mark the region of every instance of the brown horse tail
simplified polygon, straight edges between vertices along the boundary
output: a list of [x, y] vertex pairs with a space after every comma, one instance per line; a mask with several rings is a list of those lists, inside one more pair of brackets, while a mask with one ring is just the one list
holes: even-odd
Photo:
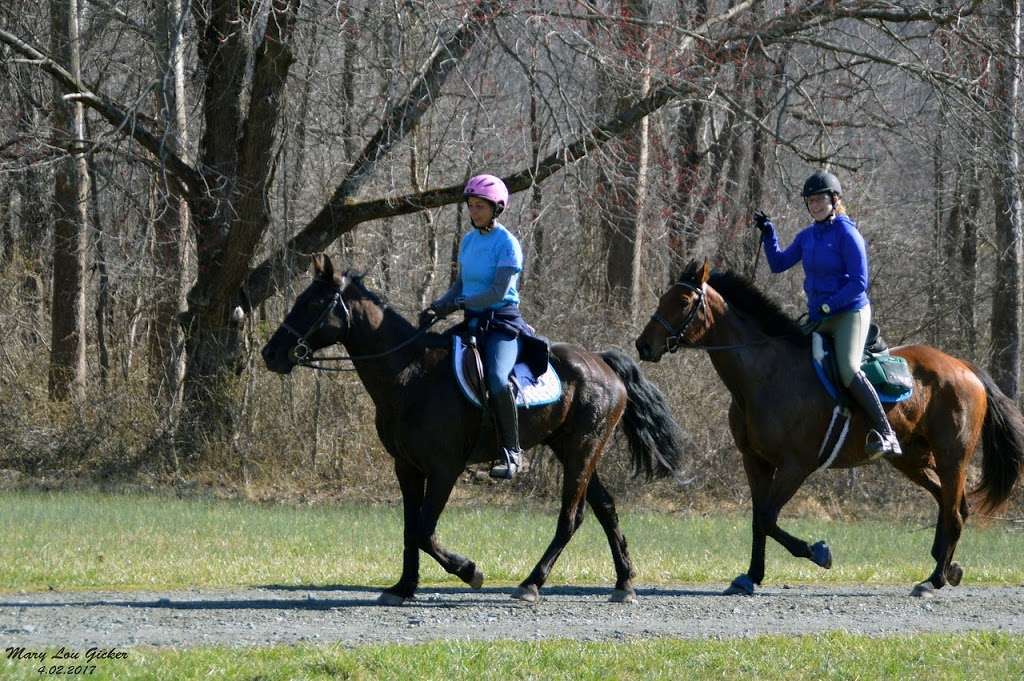
[[983, 447], [982, 476], [980, 484], [970, 493], [972, 500], [978, 502], [980, 513], [991, 514], [1000, 511], [1005, 505], [1024, 468], [1024, 417], [1014, 401], [1007, 397], [985, 371], [974, 365], [969, 366], [982, 382], [987, 393], [988, 405], [983, 425]]
[[620, 350], [610, 350], [601, 354], [602, 358], [624, 383], [627, 393], [627, 403], [622, 422], [631, 453], [634, 478], [643, 473], [649, 478], [653, 476], [662, 477], [674, 475], [686, 451], [690, 448], [688, 436], [674, 420], [667, 401], [658, 388], [641, 374], [639, 366]]

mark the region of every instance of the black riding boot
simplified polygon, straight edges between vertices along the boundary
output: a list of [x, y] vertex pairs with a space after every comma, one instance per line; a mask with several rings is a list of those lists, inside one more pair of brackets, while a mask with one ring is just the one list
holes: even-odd
[[504, 460], [490, 470], [490, 477], [502, 479], [512, 479], [522, 465], [522, 454], [519, 443], [518, 415], [511, 386], [506, 389], [490, 396], [489, 404], [492, 411], [497, 429], [500, 448], [500, 457]]
[[869, 381], [862, 372], [858, 371], [848, 387], [849, 391], [864, 411], [872, 428], [868, 433], [865, 448], [866, 453], [870, 456], [881, 454], [891, 457], [897, 457], [902, 455], [901, 447], [881, 404], [873, 385]]

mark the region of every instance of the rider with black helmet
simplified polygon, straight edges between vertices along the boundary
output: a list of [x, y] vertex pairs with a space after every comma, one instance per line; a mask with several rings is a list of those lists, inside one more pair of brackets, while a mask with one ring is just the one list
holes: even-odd
[[833, 336], [841, 380], [867, 415], [872, 429], [867, 436], [866, 450], [869, 455], [882, 454], [892, 457], [901, 456], [901, 448], [873, 386], [859, 369], [871, 319], [871, 308], [868, 296], [868, 265], [865, 243], [855, 224], [847, 215], [841, 199], [842, 189], [837, 176], [825, 171], [816, 171], [803, 184], [802, 197], [814, 222], [798, 233], [792, 244], [784, 250], [780, 248], [773, 224], [767, 215], [759, 211], [754, 216], [754, 223], [760, 230], [767, 261], [772, 272], [782, 272], [802, 261], [805, 274], [804, 286], [810, 320], [819, 323], [817, 331]]

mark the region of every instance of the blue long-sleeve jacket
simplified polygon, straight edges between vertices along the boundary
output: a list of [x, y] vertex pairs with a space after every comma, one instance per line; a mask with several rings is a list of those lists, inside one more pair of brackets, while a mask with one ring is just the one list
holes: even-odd
[[778, 273], [789, 269], [798, 262], [802, 262], [805, 274], [804, 286], [810, 319], [815, 321], [824, 317], [820, 307], [827, 302], [832, 314], [859, 309], [868, 304], [868, 268], [865, 244], [854, 222], [846, 215], [839, 215], [829, 221], [813, 223], [798, 233], [792, 244], [782, 251], [773, 227], [762, 236], [767, 261], [772, 272]]

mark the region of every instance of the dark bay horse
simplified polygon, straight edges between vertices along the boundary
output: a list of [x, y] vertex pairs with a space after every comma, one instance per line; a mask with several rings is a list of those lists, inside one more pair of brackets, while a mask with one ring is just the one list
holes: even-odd
[[[831, 567], [831, 553], [824, 541], [812, 545], [783, 531], [777, 523], [779, 512], [818, 465], [818, 452], [828, 426], [833, 405], [817, 377], [810, 360], [810, 342], [796, 322], [746, 280], [730, 272], [711, 273], [706, 262], [701, 267], [694, 261], [660, 299], [656, 313], [635, 342], [641, 359], [657, 362], [665, 352], [681, 347], [706, 349], [713, 365], [732, 396], [728, 422], [742, 458], [751, 493], [753, 509], [751, 562], [747, 573], [736, 578], [726, 593], [751, 593], [763, 581], [766, 536], [771, 536], [795, 556], [808, 558], [825, 569]], [[940, 507], [931, 554], [937, 563], [930, 577], [914, 587], [913, 595], [928, 595], [947, 584], [958, 585], [964, 572], [952, 558], [968, 513], [964, 476], [980, 442], [984, 444], [980, 485], [970, 494], [985, 513], [1003, 508], [1024, 467], [1024, 416], [980, 368], [923, 344], [894, 348], [892, 354], [906, 358], [915, 381], [911, 399], [885, 407], [905, 453], [889, 463], [932, 495]], [[843, 468], [869, 463], [864, 448], [867, 423], [858, 409], [853, 416], [848, 437], [832, 467]]]
[[[479, 589], [485, 578], [474, 562], [442, 547], [434, 531], [457, 479], [468, 464], [492, 461], [498, 444], [492, 423], [462, 395], [453, 375], [449, 347], [428, 342], [425, 335], [367, 289], [356, 275], [336, 274], [329, 257], [315, 257], [313, 282], [300, 294], [282, 324], [261, 351], [268, 369], [285, 375], [319, 349], [340, 343], [349, 353], [360, 378], [375, 404], [377, 435], [393, 459], [404, 505], [404, 555], [401, 579], [381, 594], [380, 603], [394, 606], [414, 597], [419, 577], [419, 550], [429, 554], [448, 572]], [[555, 562], [584, 518], [584, 501], [589, 503], [608, 538], [617, 577], [612, 601], [633, 602], [636, 597], [632, 581], [635, 576], [612, 498], [598, 477], [597, 464], [620, 419], [629, 445], [635, 473], [669, 475], [683, 454], [683, 436], [660, 392], [640, 375], [638, 366], [621, 352], [595, 354], [570, 345], [554, 344], [550, 358], [561, 378], [564, 392], [560, 402], [519, 412], [522, 448], [548, 444], [564, 468], [560, 511], [554, 537], [540, 561], [512, 596], [535, 602]]]

